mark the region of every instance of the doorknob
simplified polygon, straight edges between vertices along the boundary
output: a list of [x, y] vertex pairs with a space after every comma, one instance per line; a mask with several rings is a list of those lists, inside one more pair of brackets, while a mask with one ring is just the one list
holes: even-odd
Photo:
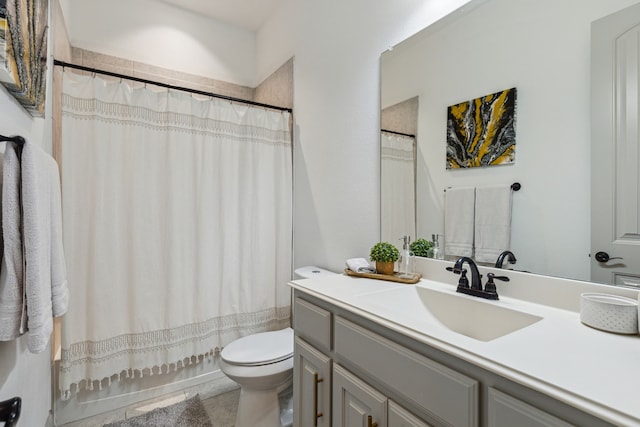
[[600, 251], [595, 254], [595, 258], [598, 262], [603, 263], [605, 263], [611, 260], [618, 259], [624, 259], [621, 257], [610, 257], [608, 253], [601, 251]]

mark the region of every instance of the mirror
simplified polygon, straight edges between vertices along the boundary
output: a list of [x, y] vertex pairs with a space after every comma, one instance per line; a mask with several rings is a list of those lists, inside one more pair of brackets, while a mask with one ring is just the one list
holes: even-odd
[[[431, 239], [431, 234], [444, 234], [444, 211], [445, 189], [453, 187], [502, 185], [520, 182], [523, 189], [513, 193], [511, 247], [518, 260], [511, 268], [542, 274], [590, 281], [590, 178], [591, 174], [590, 139], [590, 32], [591, 22], [639, 2], [634, 0], [473, 0], [460, 9], [382, 54], [381, 59], [381, 117], [384, 122], [390, 111], [408, 100], [416, 99], [417, 111], [414, 125], [416, 138], [415, 198], [416, 237]], [[446, 169], [446, 133], [447, 107], [500, 91], [517, 87], [516, 143], [514, 164], [466, 169]], [[391, 180], [386, 170], [380, 174], [383, 183]], [[383, 122], [382, 127], [393, 131], [397, 130]], [[391, 226], [382, 223], [382, 230]]]

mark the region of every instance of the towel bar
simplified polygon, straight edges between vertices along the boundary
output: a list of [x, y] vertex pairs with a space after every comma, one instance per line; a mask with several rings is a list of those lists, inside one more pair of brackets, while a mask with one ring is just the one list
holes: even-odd
[[[519, 182], [515, 182], [511, 185], [511, 189], [514, 191], [519, 191], [521, 188], [522, 187], [520, 183]], [[445, 188], [444, 190], [446, 193], [447, 189], [447, 188]], [[452, 187], [447, 187], [450, 188]]]

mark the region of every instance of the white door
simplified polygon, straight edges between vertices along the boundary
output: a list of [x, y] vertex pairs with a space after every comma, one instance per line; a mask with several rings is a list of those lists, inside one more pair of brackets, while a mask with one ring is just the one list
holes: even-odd
[[592, 23], [591, 59], [592, 85], [591, 103], [592, 127], [591, 132], [592, 162], [591, 263], [591, 280], [597, 282], [640, 287], [640, 126], [639, 122], [640, 98], [640, 3]]

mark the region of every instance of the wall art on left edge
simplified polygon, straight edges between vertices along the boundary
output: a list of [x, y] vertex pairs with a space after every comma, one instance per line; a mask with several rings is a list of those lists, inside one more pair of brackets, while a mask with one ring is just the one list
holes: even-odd
[[514, 163], [515, 159], [515, 128], [517, 88], [513, 88], [457, 104], [448, 107], [447, 116], [447, 148], [446, 169], [452, 169], [493, 166]]
[[0, 81], [7, 89], [31, 115], [39, 117], [44, 116], [44, 111], [46, 88], [47, 32], [48, 24], [48, 0], [0, 0]]

